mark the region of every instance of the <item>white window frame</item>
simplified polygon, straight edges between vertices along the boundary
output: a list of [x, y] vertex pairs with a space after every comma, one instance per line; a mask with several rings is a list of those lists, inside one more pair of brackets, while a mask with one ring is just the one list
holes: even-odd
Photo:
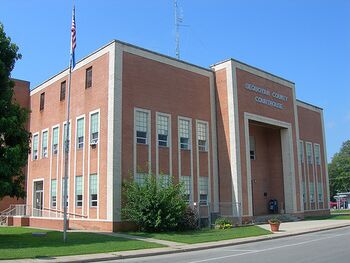
[[[208, 127], [209, 125], [207, 121], [197, 120], [196, 121], [196, 136], [198, 151], [201, 152], [208, 152], [209, 138], [208, 134], [209, 130]], [[201, 132], [202, 126], [201, 128], [199, 127], [203, 125], [204, 126], [205, 138], [205, 140], [201, 140], [200, 139], [201, 134], [202, 136], [202, 130]], [[201, 143], [204, 141], [205, 144], [204, 145]], [[199, 141], [203, 141], [201, 142]]]
[[317, 185], [318, 198], [318, 202], [320, 203], [322, 202], [323, 204], [324, 200], [323, 185], [323, 183], [322, 182], [318, 182]]
[[[192, 148], [192, 120], [191, 118], [179, 116], [178, 119], [177, 127], [178, 129], [178, 146], [180, 150], [191, 150]], [[181, 134], [182, 136], [181, 132], [182, 128], [180, 124], [181, 124], [181, 121], [185, 121], [188, 122], [188, 137], [190, 138], [182, 137]], [[189, 139], [187, 143], [181, 142], [181, 138]], [[187, 148], [183, 148], [182, 145], [187, 145]]]
[[[80, 208], [84, 207], [83, 206], [84, 198], [83, 192], [85, 191], [83, 191], [84, 185], [84, 177], [81, 175], [77, 175], [75, 178], [75, 207]], [[81, 200], [78, 200], [77, 183], [77, 178], [82, 178], [80, 179], [81, 181]], [[81, 205], [78, 205], [78, 202], [81, 202]]]
[[[306, 154], [307, 164], [312, 165], [313, 163], [313, 146], [311, 142], [306, 142]], [[310, 155], [309, 157], [308, 146], [310, 146]]]
[[308, 183], [311, 185], [309, 185], [310, 199], [310, 203], [315, 203], [315, 186], [314, 184], [316, 183], [313, 182]]
[[304, 142], [301, 140], [299, 140], [299, 155], [300, 163], [303, 164], [304, 164], [305, 160], [304, 147]]
[[[51, 135], [52, 133], [51, 140], [51, 154], [54, 155], [58, 155], [59, 151], [60, 135], [60, 125], [58, 124], [52, 127]], [[54, 130], [57, 129], [57, 145], [55, 150], [54, 139]]]
[[[97, 208], [99, 205], [99, 174], [97, 173], [91, 173], [93, 174], [89, 174], [89, 207], [92, 208]], [[91, 177], [92, 175], [96, 176], [96, 199], [94, 199], [92, 198], [91, 187]], [[96, 205], [92, 205], [94, 201], [95, 203], [96, 201]]]
[[[64, 137], [66, 128], [65, 126], [67, 123], [67, 121], [64, 121], [62, 127], [62, 153], [66, 152], [65, 151], [65, 139]], [[70, 152], [71, 145], [72, 131], [72, 123], [70, 119], [69, 124], [69, 129], [68, 146], [68, 152]]]
[[[320, 166], [321, 164], [321, 151], [320, 144], [314, 143], [314, 152], [315, 164]], [[317, 148], [318, 150], [318, 151], [316, 150]]]
[[[137, 108], [134, 108], [134, 136], [136, 144], [147, 145], [149, 144], [151, 120], [151, 111], [149, 110]], [[147, 118], [146, 122], [146, 137], [142, 137], [137, 135], [137, 132], [145, 132], [145, 131], [137, 130], [137, 115], [138, 111], [140, 113], [146, 114]], [[138, 141], [138, 139], [143, 140], [145, 140], [145, 143]]]
[[[199, 176], [198, 182], [199, 186], [198, 188], [199, 192], [199, 205], [202, 206], [207, 206], [209, 201], [209, 177], [205, 176]], [[202, 189], [205, 181], [206, 183], [206, 189]], [[202, 199], [202, 196], [206, 195], [206, 200]]]
[[[91, 146], [97, 145], [99, 143], [100, 139], [100, 121], [101, 117], [100, 113], [100, 109], [96, 109], [98, 110], [91, 111], [89, 114], [89, 141]], [[93, 114], [98, 114], [97, 123], [98, 127], [97, 136], [96, 138], [93, 138], [92, 129], [92, 115], [95, 115]]]
[[[57, 185], [57, 178], [53, 178], [55, 179], [51, 179], [50, 184], [50, 207], [55, 208], [57, 208], [57, 188], [58, 190]], [[55, 190], [55, 195], [53, 195], [53, 190], [52, 183], [54, 180], [56, 185]], [[55, 199], [53, 202], [53, 197], [55, 197]], [[54, 204], [55, 202], [55, 206]]]
[[[76, 118], [76, 127], [75, 131], [76, 135], [76, 148], [77, 150], [81, 150], [84, 149], [85, 143], [85, 115], [81, 115]], [[82, 135], [83, 141], [81, 142], [79, 142], [78, 131], [78, 121], [81, 120], [83, 121], [83, 126], [82, 124], [83, 128], [82, 128], [83, 130], [83, 137]]]
[[[49, 130], [48, 128], [41, 131], [41, 153], [40, 157], [41, 159], [45, 159], [49, 157], [48, 154], [50, 153], [48, 152], [49, 146]], [[46, 153], [44, 150], [44, 133], [47, 133], [46, 142]]]
[[187, 202], [190, 203], [192, 199], [192, 183], [191, 176], [181, 175], [180, 178], [180, 182], [184, 184], [184, 197]]
[[[39, 132], [35, 132], [37, 133], [33, 133], [32, 149], [32, 161], [38, 160], [39, 158], [39, 150], [40, 146], [39, 148], [40, 139]], [[37, 135], [38, 140], [37, 138], [37, 147], [36, 145], [37, 150], [36, 150], [37, 152], [35, 156], [34, 149], [34, 145], [35, 139], [34, 139]], [[36, 156], [36, 158], [33, 157]]]
[[[158, 147], [169, 147], [170, 143], [169, 142], [171, 138], [170, 137], [171, 131], [170, 133], [171, 121], [171, 115], [169, 114], [157, 112], [156, 115], [156, 120], [157, 138], [157, 143]], [[162, 124], [159, 119], [161, 118], [166, 118], [167, 122], [167, 124], [166, 129], [160, 129]], [[160, 130], [162, 130], [166, 131], [166, 134], [162, 134], [161, 135]], [[160, 136], [166, 136], [166, 140], [162, 139], [160, 139]], [[162, 144], [164, 145], [161, 145]]]

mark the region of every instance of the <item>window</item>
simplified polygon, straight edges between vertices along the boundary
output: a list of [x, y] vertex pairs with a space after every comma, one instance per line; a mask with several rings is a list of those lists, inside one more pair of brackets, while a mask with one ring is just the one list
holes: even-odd
[[179, 132], [180, 144], [180, 148], [184, 150], [189, 150], [190, 148], [190, 121], [188, 120], [180, 119], [179, 122]]
[[41, 112], [44, 108], [45, 100], [45, 92], [44, 92], [40, 94], [40, 110]]
[[302, 181], [303, 193], [303, 203], [306, 203], [306, 185], [305, 181]]
[[81, 118], [77, 120], [77, 149], [82, 149], [84, 146], [84, 118]]
[[200, 199], [199, 204], [202, 205], [207, 205], [208, 203], [208, 177], [202, 176], [200, 176], [199, 179], [199, 189]]
[[57, 203], [57, 181], [56, 179], [52, 179], [51, 182], [51, 207], [56, 207]]
[[303, 165], [304, 161], [304, 146], [303, 141], [299, 141], [299, 155], [300, 161]]
[[145, 177], [146, 179], [147, 174], [143, 173], [136, 173], [134, 179], [137, 184], [141, 186], [143, 186], [145, 182]]
[[41, 158], [47, 158], [48, 156], [48, 131], [46, 131], [42, 133], [42, 145]]
[[323, 191], [322, 182], [318, 182], [318, 189], [317, 187], [318, 193], [318, 202], [323, 202]]
[[306, 147], [307, 161], [308, 164], [313, 164], [312, 155], [312, 144], [310, 143], [306, 143]]
[[55, 156], [58, 152], [58, 137], [59, 129], [60, 128], [56, 127], [53, 129], [52, 136], [53, 136], [52, 139], [52, 152]]
[[90, 177], [89, 187], [90, 197], [90, 207], [97, 207], [98, 205], [98, 181], [97, 174], [91, 174]]
[[158, 140], [158, 144], [159, 146], [168, 147], [168, 143], [169, 121], [169, 116], [159, 115], [157, 117], [157, 124]]
[[86, 69], [86, 78], [85, 87], [86, 89], [92, 87], [92, 67], [90, 67]]
[[256, 160], [256, 153], [255, 138], [253, 136], [249, 136], [249, 140], [250, 154], [250, 159], [252, 160]]
[[315, 159], [316, 165], [320, 165], [321, 164], [320, 159], [320, 145], [318, 144], [314, 144], [314, 149]]
[[207, 151], [207, 127], [206, 123], [198, 122], [197, 125], [197, 134], [198, 150], [201, 151]]
[[135, 122], [136, 134], [136, 142], [140, 144], [147, 144], [147, 140], [148, 124], [148, 113], [146, 112], [140, 111], [136, 111], [136, 118]]
[[158, 175], [157, 180], [160, 186], [160, 187], [164, 188], [168, 187], [171, 183], [171, 179], [170, 175], [163, 174], [159, 174], [161, 175]]
[[38, 158], [38, 142], [39, 136], [37, 133], [35, 136], [34, 134], [33, 141], [33, 147], [32, 158], [33, 160], [37, 160]]
[[[62, 206], [64, 206], [64, 198], [65, 184], [65, 180], [66, 179], [62, 178], [62, 196], [61, 194], [62, 198]], [[69, 179], [67, 176], [67, 192], [66, 199], [67, 197], [67, 202], [66, 204], [68, 208], [69, 202]]]
[[180, 178], [180, 182], [183, 183], [184, 189], [184, 198], [189, 204], [191, 200], [191, 177], [189, 176], [181, 176]]
[[90, 144], [93, 145], [98, 143], [99, 135], [99, 114], [98, 112], [91, 114], [91, 118], [90, 135]]
[[310, 182], [310, 199], [311, 203], [314, 203], [314, 183], [312, 182]]
[[61, 82], [60, 95], [60, 101], [61, 101], [65, 100], [66, 90], [66, 81], [62, 81], [64, 82]]
[[75, 189], [76, 193], [76, 207], [82, 207], [83, 199], [83, 186], [82, 188], [83, 184], [82, 182], [83, 177], [81, 176], [76, 176], [76, 185]]

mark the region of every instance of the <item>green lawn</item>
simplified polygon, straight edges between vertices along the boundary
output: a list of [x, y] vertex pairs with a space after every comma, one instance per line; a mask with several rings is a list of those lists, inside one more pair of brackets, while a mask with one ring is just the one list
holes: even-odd
[[[0, 227], [0, 259], [10, 259], [29, 258], [46, 257], [98, 253], [120, 251], [141, 249], [162, 247], [162, 245], [148, 242], [126, 239], [122, 238], [90, 233], [68, 233], [67, 238], [68, 241], [65, 245], [62, 240], [63, 234], [60, 232], [17, 227]], [[47, 232], [47, 236], [41, 237], [33, 237], [31, 232]]]
[[350, 210], [348, 209], [342, 209], [338, 210], [331, 210], [331, 214], [350, 214]]
[[331, 215], [327, 216], [313, 216], [305, 217], [304, 221], [305, 220], [324, 220], [328, 219], [335, 220], [350, 220], [350, 215]]
[[247, 237], [264, 235], [271, 234], [271, 232], [261, 228], [257, 226], [247, 226], [245, 227], [239, 227], [228, 229], [223, 230], [217, 229], [204, 229], [196, 231], [177, 232], [157, 233], [133, 232], [129, 232], [128, 234], [145, 237], [149, 237], [158, 239], [190, 244], [207, 242], [214, 241], [233, 239]]

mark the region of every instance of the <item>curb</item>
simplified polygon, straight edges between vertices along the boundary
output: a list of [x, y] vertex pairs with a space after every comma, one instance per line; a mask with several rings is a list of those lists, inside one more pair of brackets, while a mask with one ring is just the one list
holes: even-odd
[[[312, 233], [325, 231], [342, 228], [350, 227], [350, 223], [345, 225], [342, 225], [324, 228], [313, 229], [303, 232], [298, 232], [289, 234], [285, 234], [280, 236], [275, 236], [273, 235], [257, 237], [255, 239], [238, 241], [229, 242], [221, 244], [210, 244], [198, 247], [180, 248], [177, 249], [173, 247], [168, 250], [152, 252], [146, 252], [137, 254], [123, 255], [111, 255], [104, 257], [98, 257], [87, 259], [76, 259], [68, 260], [70, 259], [65, 260], [61, 257], [51, 258], [50, 261], [59, 262], [73, 263], [80, 262], [95, 262], [115, 260], [135, 258], [155, 256], [160, 255], [180, 253], [210, 249], [223, 247], [253, 243], [261, 241], [266, 241], [270, 240], [296, 236]], [[83, 255], [88, 257], [90, 255], [86, 254], [88, 255]], [[45, 260], [45, 257], [40, 260]], [[113, 253], [119, 253], [117, 252], [110, 252]], [[16, 263], [16, 260], [12, 261]], [[98, 253], [94, 255], [99, 255]]]

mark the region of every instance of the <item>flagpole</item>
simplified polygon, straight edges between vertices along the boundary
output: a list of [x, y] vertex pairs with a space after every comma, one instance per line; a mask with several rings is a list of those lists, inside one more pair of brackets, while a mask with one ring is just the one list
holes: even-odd
[[69, 144], [70, 132], [69, 134], [70, 128], [70, 98], [72, 70], [72, 66], [74, 67], [75, 62], [74, 60], [73, 62], [74, 58], [75, 38], [74, 41], [74, 45], [73, 42], [73, 24], [74, 26], [74, 39], [75, 37], [75, 7], [73, 6], [72, 20], [71, 39], [71, 51], [69, 63], [69, 67], [68, 88], [67, 92], [68, 94], [67, 98], [66, 121], [66, 136], [64, 144], [65, 145], [64, 156], [64, 195], [63, 199], [64, 205], [64, 215], [63, 219], [64, 223], [63, 230], [63, 239], [65, 243], [67, 240], [67, 200], [68, 186], [67, 181], [68, 183], [69, 163]]

